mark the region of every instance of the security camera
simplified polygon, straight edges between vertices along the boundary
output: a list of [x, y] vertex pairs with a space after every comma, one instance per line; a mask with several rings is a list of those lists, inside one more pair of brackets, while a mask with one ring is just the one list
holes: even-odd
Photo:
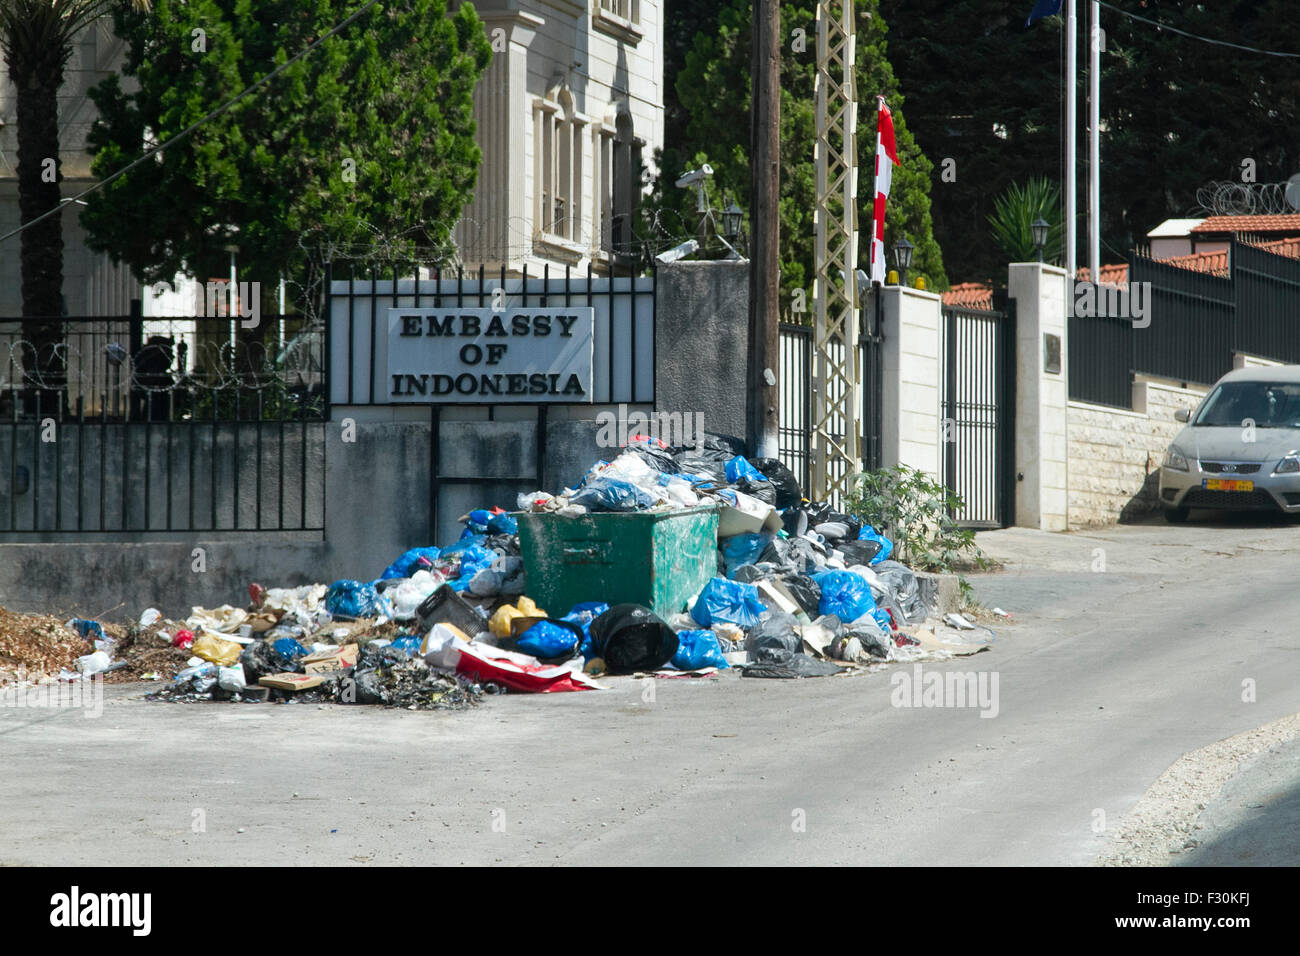
[[676, 186], [682, 188], [688, 188], [702, 182], [706, 178], [712, 176], [713, 170], [709, 164], [703, 164], [700, 169], [689, 171], [676, 180]]
[[673, 262], [695, 253], [700, 246], [696, 240], [690, 239], [655, 256], [655, 261], [658, 265], [662, 265]]

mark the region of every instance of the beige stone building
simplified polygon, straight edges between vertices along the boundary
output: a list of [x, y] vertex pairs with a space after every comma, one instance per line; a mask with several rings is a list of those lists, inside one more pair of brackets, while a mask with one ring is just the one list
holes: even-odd
[[[663, 137], [662, 3], [658, 0], [481, 0], [476, 5], [494, 49], [493, 59], [476, 93], [475, 112], [483, 158], [476, 194], [455, 233], [459, 257], [464, 266], [540, 273], [543, 267], [607, 270], [613, 251], [630, 246], [630, 215], [640, 195], [642, 163], [649, 165]], [[92, 182], [85, 142], [96, 113], [86, 91], [116, 70], [125, 49], [105, 16], [80, 33], [60, 97], [60, 153], [64, 197], [74, 196]], [[125, 269], [86, 248], [74, 203], [63, 214], [65, 307], [68, 315], [125, 315], [132, 299], [145, 297], [145, 315], [176, 314], [172, 302], [154, 302]], [[15, 93], [0, 62], [0, 234], [18, 227]], [[16, 236], [0, 244], [0, 318], [21, 314], [19, 241]]]

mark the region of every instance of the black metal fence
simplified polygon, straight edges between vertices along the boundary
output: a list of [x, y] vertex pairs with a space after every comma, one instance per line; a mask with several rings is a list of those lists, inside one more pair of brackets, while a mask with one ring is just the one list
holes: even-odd
[[0, 533], [322, 530], [324, 514], [324, 345], [322, 333], [297, 316], [262, 316], [255, 327], [237, 318], [80, 317], [38, 322], [17, 319], [0, 321]]
[[1209, 385], [1233, 368], [1236, 352], [1287, 363], [1300, 363], [1300, 262], [1233, 240], [1228, 251], [1228, 277], [1189, 270], [1134, 254], [1129, 261], [1129, 284], [1127, 290], [1095, 290], [1096, 299], [1078, 310], [1072, 288], [1068, 325], [1069, 397], [1074, 400], [1131, 408], [1133, 374], [1146, 374], [1198, 385]]
[[[779, 455], [783, 463], [795, 473], [806, 492], [811, 490], [812, 464], [812, 433], [814, 428], [815, 344], [812, 326], [782, 322], [779, 329], [780, 371], [780, 400]], [[877, 320], [869, 309], [863, 309], [859, 335], [859, 368], [861, 372], [861, 419], [862, 465], [867, 471], [881, 467], [883, 363], [882, 338]], [[842, 345], [836, 359], [842, 361]]]

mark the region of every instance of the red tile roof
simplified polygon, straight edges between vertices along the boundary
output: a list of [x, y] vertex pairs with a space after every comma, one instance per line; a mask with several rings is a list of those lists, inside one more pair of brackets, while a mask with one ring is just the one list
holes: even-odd
[[1190, 231], [1194, 235], [1236, 233], [1290, 233], [1300, 236], [1300, 214], [1274, 215], [1210, 216]]
[[[1225, 277], [1229, 275], [1228, 251], [1224, 250], [1169, 257], [1159, 260], [1175, 267]], [[992, 309], [992, 287], [981, 283], [959, 283], [941, 295], [945, 306], [981, 309]], [[1296, 237], [1251, 243], [1256, 248], [1289, 258], [1300, 259], [1300, 236]], [[1100, 271], [1102, 284], [1128, 288], [1128, 263], [1103, 264]], [[1300, 219], [1300, 215], [1293, 217], [1284, 216], [1264, 217], [1216, 217], [1220, 219]], [[1078, 270], [1077, 280], [1090, 281], [1090, 268], [1083, 267]]]
[[989, 284], [968, 282], [955, 284], [947, 291], [941, 294], [943, 305], [951, 307], [960, 308], [988, 310], [992, 310], [992, 298], [993, 290]]

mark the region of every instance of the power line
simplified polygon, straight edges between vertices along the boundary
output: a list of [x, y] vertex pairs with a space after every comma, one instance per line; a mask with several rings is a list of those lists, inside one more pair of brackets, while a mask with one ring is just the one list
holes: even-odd
[[1203, 36], [1171, 26], [1165, 23], [1147, 18], [1122, 9], [1102, 0], [1100, 5], [1122, 16], [1154, 26], [1161, 30], [1165, 30], [1188, 38], [1215, 45], [1222, 46], [1246, 52], [1277, 57], [1300, 59], [1300, 53], [1267, 50]]
[[0, 237], [0, 243], [18, 234], [24, 230], [61, 211], [69, 201], [75, 202], [107, 185], [146, 160], [156, 155], [187, 136], [202, 125], [227, 111], [238, 102], [301, 59], [326, 40], [340, 32], [380, 1], [368, 0], [362, 7], [315, 40], [297, 54], [256, 81], [235, 96], [159, 145], [145, 152], [134, 161], [89, 187], [75, 196], [63, 199], [57, 206]]

